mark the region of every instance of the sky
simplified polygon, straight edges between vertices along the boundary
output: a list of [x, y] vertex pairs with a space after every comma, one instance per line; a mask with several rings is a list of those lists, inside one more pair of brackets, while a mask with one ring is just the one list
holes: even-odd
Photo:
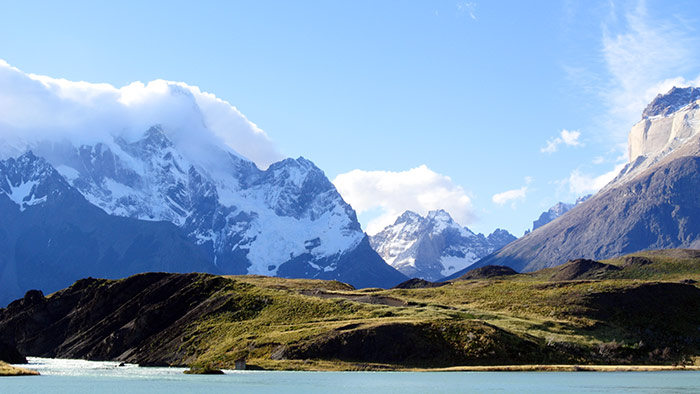
[[[214, 134], [262, 167], [282, 157], [306, 157], [320, 167], [357, 212], [364, 229], [374, 234], [408, 208], [424, 215], [431, 209], [445, 209], [461, 224], [476, 232], [489, 233], [500, 227], [520, 236], [542, 212], [559, 201], [570, 202], [603, 186], [627, 162], [627, 133], [651, 98], [674, 87], [700, 84], [700, 1], [388, 1], [119, 1], [0, 1], [0, 58], [7, 75], [24, 75], [52, 85], [55, 92], [82, 92], [85, 86], [67, 81], [85, 81], [100, 86], [100, 94], [125, 102], [125, 97], [157, 97], [159, 80], [178, 81], [215, 120]], [[0, 83], [0, 128], [7, 128], [19, 100], [7, 78]], [[88, 94], [88, 108], [103, 108]], [[31, 107], [32, 97], [22, 97], [23, 108]]]

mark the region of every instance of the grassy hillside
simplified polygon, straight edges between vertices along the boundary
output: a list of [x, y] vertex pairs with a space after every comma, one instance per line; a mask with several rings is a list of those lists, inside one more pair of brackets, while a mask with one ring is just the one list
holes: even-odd
[[[251, 363], [267, 368], [370, 368], [522, 363], [577, 363], [650, 364], [691, 363], [700, 352], [700, 291], [692, 281], [700, 279], [700, 252], [672, 250], [642, 253], [602, 262], [603, 269], [566, 265], [529, 274], [455, 281], [443, 287], [387, 290], [375, 289], [351, 290], [336, 283], [303, 281], [256, 277], [232, 277], [237, 281], [253, 285], [257, 294], [264, 294], [271, 303], [252, 319], [237, 320], [225, 315], [212, 316], [199, 324], [194, 348], [196, 362], [227, 366], [234, 358], [247, 357]], [[421, 337], [443, 344], [442, 348], [421, 347]], [[407, 340], [415, 347], [404, 349]], [[555, 280], [563, 275], [568, 280]]]
[[[602, 262], [577, 261], [534, 273], [454, 281], [438, 288], [356, 289], [339, 282], [244, 276], [218, 277], [210, 275], [146, 274], [117, 281], [97, 280], [79, 281], [72, 287], [43, 299], [21, 300], [0, 311], [0, 340], [30, 321], [34, 330], [25, 342], [16, 338], [18, 348], [30, 355], [113, 359], [150, 364], [190, 365], [211, 368], [233, 368], [236, 360], [246, 358], [249, 367], [276, 369], [374, 369], [437, 368], [478, 365], [549, 364], [694, 364], [700, 353], [700, 290], [693, 281], [700, 280], [700, 252], [674, 250], [642, 253]], [[48, 319], [37, 329], [37, 317], [51, 316], [57, 307], [56, 321]], [[57, 343], [36, 343], [36, 339], [50, 335]]]

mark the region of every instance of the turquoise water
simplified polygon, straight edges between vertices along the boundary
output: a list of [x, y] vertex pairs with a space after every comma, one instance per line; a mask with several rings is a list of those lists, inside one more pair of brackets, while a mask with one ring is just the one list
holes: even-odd
[[115, 363], [92, 363], [76, 361], [72, 362], [63, 360], [32, 359], [32, 367], [38, 369], [43, 375], [36, 377], [16, 377], [0, 379], [0, 393], [58, 393], [120, 393], [176, 394], [183, 393], [306, 393], [396, 393], [400, 394], [421, 393], [467, 393], [472, 392], [517, 393], [562, 393], [566, 392], [587, 393], [681, 393], [700, 392], [700, 373], [691, 371], [606, 373], [594, 372], [457, 372], [433, 373], [385, 372], [278, 372], [256, 371], [227, 371], [226, 375], [210, 376], [198, 376], [184, 375], [181, 368], [142, 368], [135, 366], [117, 367]]

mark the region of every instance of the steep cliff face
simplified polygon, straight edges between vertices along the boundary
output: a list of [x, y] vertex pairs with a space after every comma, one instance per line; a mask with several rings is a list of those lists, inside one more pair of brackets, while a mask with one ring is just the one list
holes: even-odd
[[694, 137], [700, 133], [700, 89], [692, 87], [686, 88], [674, 88], [665, 94], [657, 96], [644, 111], [642, 120], [633, 126], [629, 134], [628, 142], [629, 158], [630, 163], [620, 174], [614, 184], [631, 179], [645, 170], [653, 166], [665, 157], [688, 143]]

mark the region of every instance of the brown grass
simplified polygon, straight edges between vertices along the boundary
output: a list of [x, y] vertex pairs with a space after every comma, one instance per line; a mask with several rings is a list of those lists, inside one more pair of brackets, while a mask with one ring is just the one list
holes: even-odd
[[36, 375], [40, 374], [36, 371], [32, 370], [13, 366], [4, 362], [0, 361], [0, 376], [13, 376]]

